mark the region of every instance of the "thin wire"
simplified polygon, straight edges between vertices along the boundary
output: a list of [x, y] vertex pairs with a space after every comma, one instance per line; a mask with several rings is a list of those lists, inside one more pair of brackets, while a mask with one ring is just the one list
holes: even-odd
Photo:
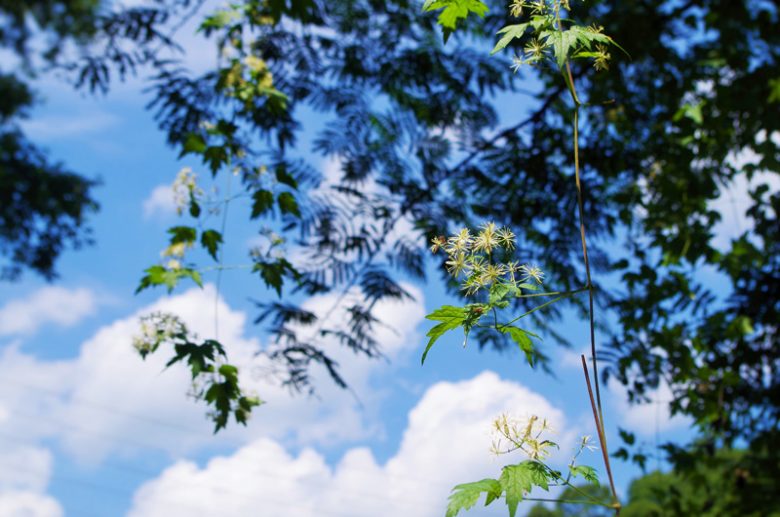
[[[134, 444], [137, 446], [153, 449], [159, 449], [161, 445], [118, 436], [109, 433], [87, 428], [68, 422], [52, 418], [47, 415], [36, 415], [23, 413], [15, 409], [11, 413], [24, 418], [35, 421], [43, 419], [53, 423], [61, 427], [66, 427], [86, 433], [103, 437], [105, 440], [113, 439], [118, 442], [121, 441]], [[195, 430], [184, 426], [171, 424], [167, 422], [150, 419], [131, 413], [125, 412], [121, 412], [95, 405], [96, 410], [128, 416], [141, 420], [147, 421], [153, 424], [158, 425], [175, 428], [183, 431], [192, 436], [201, 436], [201, 433]], [[414, 480], [428, 484], [437, 484], [443, 487], [451, 488], [450, 483], [441, 480], [405, 475], [399, 475], [387, 473], [383, 475], [389, 479], [410, 480]], [[351, 470], [370, 474], [374, 472], [368, 469], [351, 468]], [[83, 405], [88, 406], [92, 404], [76, 402], [76, 405]], [[37, 389], [33, 386], [28, 386], [32, 389]]]
[[[214, 305], [214, 324], [215, 340], [219, 341], [219, 306], [220, 290], [223, 270], [222, 266], [224, 257], [224, 248], [220, 245], [218, 260], [219, 269], [217, 269]], [[224, 236], [226, 230], [228, 210], [229, 204], [231, 200], [230, 195], [232, 178], [233, 174], [228, 173], [226, 192], [225, 198], [223, 202], [224, 206], [222, 215], [221, 230], [221, 236]]]
[[[64, 476], [54, 473], [49, 477], [68, 483], [82, 485], [97, 491], [109, 491], [124, 495], [132, 495], [138, 490], [131, 490], [110, 485], [96, 483], [79, 478]], [[371, 492], [350, 490], [339, 490], [340, 494], [356, 500], [366, 499], [383, 501], [397, 504], [399, 500], [389, 498], [384, 494], [379, 494]], [[114, 462], [105, 462], [105, 466], [116, 470], [146, 475], [155, 478], [160, 477], [162, 473], [139, 468], [122, 463]], [[207, 488], [227, 494], [240, 497], [250, 502], [258, 500], [257, 496], [228, 486], [210, 484]], [[421, 506], [427, 506], [440, 508], [444, 503], [430, 499], [420, 499], [418, 494], [406, 494], [403, 502], [413, 504], [417, 509]], [[291, 476], [286, 477], [288, 481], [300, 481], [305, 485], [313, 485], [327, 489], [336, 476], [335, 475], [329, 480], [324, 480], [317, 482], [310, 479], [297, 479]], [[259, 477], [278, 480], [283, 477], [278, 470], [273, 472], [252, 471], [249, 477]], [[261, 502], [283, 507], [309, 508], [299, 505], [291, 505], [287, 502], [263, 496]], [[16, 471], [39, 473], [27, 465], [21, 465], [4, 462], [6, 466], [12, 467]], [[204, 482], [186, 481], [178, 485], [194, 489], [206, 488]], [[0, 432], [2, 438], [21, 443], [28, 442], [24, 438], [11, 434]], [[171, 500], [162, 502], [169, 504], [181, 504], [180, 502]], [[330, 512], [320, 513], [322, 515], [343, 515]], [[191, 504], [184, 503], [185, 507]]]

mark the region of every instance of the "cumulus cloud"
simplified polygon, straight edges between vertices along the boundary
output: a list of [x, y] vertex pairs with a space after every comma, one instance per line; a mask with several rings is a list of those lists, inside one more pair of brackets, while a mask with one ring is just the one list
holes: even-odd
[[[518, 384], [500, 379], [495, 373], [485, 372], [472, 379], [456, 383], [440, 382], [430, 387], [409, 414], [408, 425], [398, 451], [384, 464], [379, 464], [369, 449], [362, 447], [350, 448], [335, 467], [330, 467], [318, 452], [306, 447], [297, 455], [290, 454], [276, 441], [266, 438], [257, 439], [228, 456], [214, 458], [201, 468], [189, 461], [180, 461], [164, 471], [159, 477], [146, 483], [136, 492], [129, 516], [142, 517], [190, 515], [194, 508], [206, 515], [237, 516], [245, 515], [314, 516], [391, 516], [424, 517], [441, 515], [451, 488], [456, 484], [498, 474], [507, 457], [495, 458], [488, 451], [490, 443], [490, 423], [499, 413], [509, 410], [519, 414], [535, 414], [547, 416], [565, 430], [564, 415], [541, 396]], [[480, 515], [503, 515], [507, 511], [499, 505], [476, 510]], [[564, 448], [572, 443], [566, 432]]]
[[0, 308], [0, 336], [35, 333], [42, 325], [53, 324], [60, 326], [70, 326], [95, 313], [99, 304], [97, 296], [90, 290], [85, 288], [71, 289], [55, 286], [40, 288], [25, 298], [10, 301]]
[[52, 469], [52, 455], [48, 450], [19, 444], [6, 434], [0, 444], [0, 511], [0, 515], [11, 517], [58, 517], [63, 514], [62, 509], [57, 501], [45, 494]]
[[[319, 389], [319, 398], [293, 397], [274, 380], [263, 374], [267, 365], [256, 355], [262, 348], [260, 340], [247, 336], [246, 314], [230, 309], [220, 297], [217, 302], [220, 325], [220, 339], [225, 345], [231, 358], [241, 368], [241, 382], [250, 390], [256, 391], [267, 403], [255, 411], [255, 418], [248, 428], [233, 426], [214, 438], [212, 423], [205, 418], [206, 406], [192, 402], [186, 395], [191, 386], [188, 370], [178, 365], [166, 370], [165, 363], [170, 356], [163, 349], [142, 362], [131, 345], [131, 337], [139, 331], [139, 316], [156, 311], [173, 312], [181, 317], [193, 332], [204, 338], [213, 337], [216, 293], [213, 286], [207, 285], [204, 290], [194, 289], [177, 296], [164, 298], [132, 315], [102, 327], [81, 346], [78, 356], [69, 360], [45, 361], [20, 352], [18, 347], [8, 346], [0, 354], [0, 368], [8, 373], [0, 387], [0, 404], [9, 417], [0, 420], [0, 432], [8, 428], [27, 436], [32, 440], [54, 437], [78, 460], [94, 463], [111, 454], [130, 454], [139, 450], [154, 450], [177, 456], [204, 446], [242, 444], [262, 434], [294, 444], [334, 444], [366, 437], [377, 431], [379, 424], [352, 394], [333, 385], [324, 371], [314, 370], [313, 375]], [[423, 319], [422, 293], [407, 285], [419, 297], [417, 302], [384, 301], [377, 309], [386, 325], [380, 328], [377, 337], [386, 356], [392, 359], [418, 344], [415, 327]], [[371, 375], [393, 368], [389, 363], [359, 357], [332, 341], [323, 345], [339, 363], [342, 373], [366, 405], [372, 405], [382, 397], [371, 385]], [[322, 314], [333, 305], [335, 296], [318, 296], [306, 302], [306, 308]]]
[[56, 500], [49, 496], [39, 494], [32, 492], [25, 492], [16, 491], [12, 492], [0, 492], [0, 515], [8, 517], [59, 517], [63, 515], [62, 508]]
[[176, 207], [173, 190], [170, 184], [161, 184], [154, 188], [143, 202], [143, 212], [144, 218], [149, 219], [157, 215], [168, 215], [176, 213]]

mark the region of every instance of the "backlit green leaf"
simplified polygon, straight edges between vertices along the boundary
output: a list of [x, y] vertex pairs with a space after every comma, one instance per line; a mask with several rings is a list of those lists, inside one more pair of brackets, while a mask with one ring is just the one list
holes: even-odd
[[507, 26], [499, 30], [497, 34], [503, 34], [490, 53], [492, 55], [507, 47], [512, 40], [521, 38], [527, 29], [531, 24], [529, 22], [520, 24], [512, 25]]
[[468, 510], [474, 506], [483, 492], [487, 494], [486, 505], [501, 496], [502, 488], [500, 484], [497, 480], [488, 478], [480, 481], [458, 485], [453, 488], [453, 493], [450, 495], [446, 513], [446, 517], [454, 517], [462, 510]]
[[438, 338], [448, 331], [460, 327], [464, 322], [467, 317], [467, 312], [463, 307], [447, 306], [443, 306], [426, 316], [426, 319], [442, 322], [432, 328], [427, 332], [426, 336], [430, 338], [428, 343], [422, 355], [421, 361], [423, 365], [429, 351]]
[[582, 465], [570, 465], [569, 468], [571, 473], [573, 477], [582, 477], [587, 481], [598, 485], [598, 476], [596, 471], [593, 467]]
[[471, 12], [483, 18], [489, 9], [485, 3], [479, 0], [426, 0], [423, 6], [423, 11], [428, 12], [442, 10], [438, 18], [438, 24], [442, 26], [445, 44], [451, 34], [456, 30], [458, 22], [467, 18]]
[[505, 493], [506, 501], [509, 511], [510, 517], [515, 517], [518, 505], [526, 495], [535, 485], [547, 490], [549, 485], [548, 474], [544, 466], [539, 463], [529, 460], [516, 465], [508, 465], [503, 468], [499, 481], [502, 489]]
[[537, 335], [514, 326], [498, 327], [503, 333], [508, 334], [514, 342], [518, 345], [520, 349], [526, 356], [528, 362], [532, 367], [534, 362], [534, 348], [531, 337], [538, 337]]

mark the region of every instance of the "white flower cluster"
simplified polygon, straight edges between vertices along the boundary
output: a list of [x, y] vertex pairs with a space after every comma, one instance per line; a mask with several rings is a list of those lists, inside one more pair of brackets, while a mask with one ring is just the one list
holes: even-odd
[[463, 228], [456, 234], [448, 238], [442, 236], [434, 238], [430, 249], [434, 253], [441, 249], [447, 253], [448, 259], [445, 263], [448, 272], [456, 278], [464, 276], [463, 289], [469, 295], [477, 293], [480, 289], [489, 287], [493, 284], [500, 281], [516, 284], [532, 280], [539, 284], [543, 282], [544, 273], [538, 266], [526, 264], [522, 265], [514, 261], [504, 263], [496, 262], [493, 258], [498, 248], [510, 253], [515, 249], [515, 234], [507, 227], [498, 228], [494, 222], [484, 223], [477, 235], [472, 235], [468, 228]]
[[176, 316], [169, 313], [155, 312], [141, 318], [141, 333], [132, 337], [132, 345], [139, 353], [143, 357], [153, 352], [163, 343], [177, 337], [182, 337], [187, 335], [187, 329], [183, 322]]
[[507, 454], [519, 450], [525, 453], [531, 460], [542, 460], [548, 457], [552, 448], [557, 448], [557, 444], [544, 437], [544, 433], [553, 433], [554, 430], [546, 418], [540, 418], [535, 415], [525, 418], [517, 418], [503, 413], [493, 421], [493, 431], [495, 435], [491, 450], [495, 454]]

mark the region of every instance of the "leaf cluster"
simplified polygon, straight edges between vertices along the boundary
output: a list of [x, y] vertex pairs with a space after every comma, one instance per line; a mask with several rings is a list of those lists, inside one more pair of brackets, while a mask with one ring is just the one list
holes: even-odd
[[238, 368], [226, 362], [227, 354], [222, 344], [216, 340], [208, 339], [198, 343], [179, 319], [172, 314], [154, 313], [141, 319], [141, 334], [134, 337], [133, 344], [143, 359], [156, 352], [163, 345], [171, 345], [174, 353], [164, 366], [168, 368], [178, 363], [186, 364], [190, 371], [194, 387], [193, 396], [214, 408], [208, 415], [215, 425], [214, 433], [226, 427], [232, 415], [238, 424], [246, 425], [253, 408], [262, 404], [261, 400], [255, 396], [246, 394], [239, 385]]

